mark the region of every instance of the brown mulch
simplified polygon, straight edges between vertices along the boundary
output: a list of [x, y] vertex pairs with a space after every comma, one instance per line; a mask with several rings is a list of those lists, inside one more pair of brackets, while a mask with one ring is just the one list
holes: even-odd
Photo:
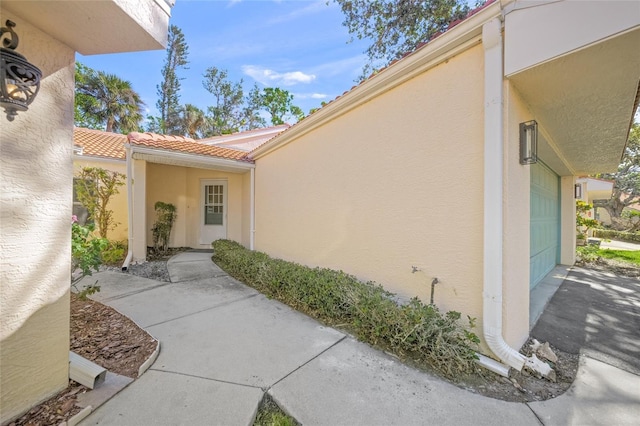
[[[128, 318], [109, 307], [90, 300], [80, 300], [72, 293], [71, 298], [70, 350], [114, 373], [137, 379], [138, 369], [151, 355], [157, 347], [157, 341]], [[58, 425], [79, 412], [81, 408], [75, 405], [78, 396], [90, 390], [70, 379], [68, 387], [53, 397], [32, 409], [24, 415], [7, 426], [39, 426]]]

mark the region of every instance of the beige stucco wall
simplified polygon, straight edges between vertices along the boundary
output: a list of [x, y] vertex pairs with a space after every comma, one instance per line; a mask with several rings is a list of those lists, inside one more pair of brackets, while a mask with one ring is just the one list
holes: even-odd
[[0, 423], [7, 421], [68, 385], [70, 262], [70, 240], [72, 201], [72, 173], [74, 68], [74, 52], [56, 40], [39, 31], [22, 19], [0, 8], [0, 21], [13, 20], [20, 38], [18, 51], [43, 71], [40, 93], [27, 111], [19, 113], [13, 122], [7, 121], [3, 112], [0, 116], [0, 410]]
[[534, 118], [518, 92], [509, 82], [505, 82], [504, 87], [505, 114], [504, 119], [504, 151], [503, 216], [504, 222], [503, 251], [503, 336], [508, 344], [515, 348], [520, 348], [528, 336], [529, 328], [530, 230], [530, 167], [519, 164], [519, 123], [528, 121]]
[[[455, 309], [481, 319], [482, 308], [483, 178], [483, 49], [477, 45], [469, 50], [352, 110], [256, 161], [256, 249], [277, 257], [310, 265], [341, 269], [364, 280], [375, 280], [403, 298], [418, 296], [428, 302], [431, 282], [435, 276], [439, 279], [434, 300], [443, 310]], [[412, 266], [418, 267], [420, 272], [412, 273]]]
[[[109, 201], [108, 208], [113, 211], [113, 217], [116, 224], [115, 228], [107, 232], [107, 238], [113, 241], [126, 241], [128, 237], [128, 222], [127, 199], [127, 188], [126, 183], [118, 188], [119, 193], [113, 196]], [[74, 176], [78, 175], [82, 168], [87, 167], [94, 167], [120, 173], [126, 176], [126, 161], [94, 161], [82, 159], [82, 160], [77, 159], [73, 161], [74, 167]]]
[[219, 171], [151, 163], [147, 163], [146, 186], [146, 213], [147, 245], [151, 246], [153, 242], [151, 229], [155, 221], [154, 203], [161, 201], [174, 204], [177, 208], [177, 219], [171, 235], [170, 243], [171, 247], [209, 247], [209, 245], [201, 245], [199, 239], [200, 226], [201, 180], [208, 179], [219, 179], [227, 181], [227, 238], [244, 244], [248, 234], [243, 228], [250, 221], [245, 217], [249, 212], [243, 201], [249, 197], [244, 194], [246, 185], [242, 174], [223, 172]]

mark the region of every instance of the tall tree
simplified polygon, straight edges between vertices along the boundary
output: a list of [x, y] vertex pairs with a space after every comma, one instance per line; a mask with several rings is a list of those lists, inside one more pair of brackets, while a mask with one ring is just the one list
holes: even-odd
[[270, 114], [271, 118], [271, 123], [274, 125], [279, 125], [284, 123], [285, 119], [294, 117], [298, 120], [304, 119], [304, 114], [300, 108], [292, 104], [293, 99], [293, 95], [286, 90], [278, 88], [270, 88], [268, 87], [263, 90], [262, 97], [262, 108]]
[[197, 107], [191, 104], [186, 104], [180, 108], [180, 123], [179, 134], [195, 139], [204, 137], [205, 133], [206, 118], [204, 112]]
[[[116, 75], [88, 69], [90, 70], [76, 86], [76, 96], [86, 100], [78, 104], [81, 114], [102, 125], [107, 132], [113, 132], [128, 133], [139, 129], [142, 118], [142, 108], [144, 104], [140, 96], [131, 86], [130, 82], [121, 79]], [[90, 102], [86, 101], [88, 97], [94, 98]]]
[[243, 110], [242, 127], [243, 130], [250, 130], [267, 126], [266, 125], [266, 120], [259, 114], [262, 106], [262, 100], [261, 91], [255, 83], [253, 87], [249, 92], [245, 98]]
[[162, 70], [163, 81], [157, 87], [157, 93], [159, 98], [156, 105], [160, 114], [160, 133], [170, 134], [177, 133], [180, 127], [179, 119], [180, 107], [179, 101], [180, 79], [177, 75], [178, 68], [186, 68], [187, 63], [188, 47], [184, 35], [178, 26], [171, 25], [169, 29], [168, 38], [168, 42], [166, 51], [167, 55]]
[[[371, 44], [366, 50], [369, 60], [362, 70], [361, 80], [365, 78], [376, 69], [384, 66], [403, 55], [416, 49], [420, 43], [428, 41], [436, 34], [447, 29], [450, 22], [464, 17], [468, 13], [469, 8], [464, 0], [333, 0], [341, 6], [344, 17], [343, 25], [347, 27], [349, 33], [358, 38], [371, 40]], [[483, 0], [478, 0], [476, 4], [482, 4]]]
[[640, 123], [634, 123], [631, 129], [624, 155], [618, 167], [618, 172], [598, 175], [597, 177], [614, 180], [612, 195], [604, 207], [611, 217], [613, 228], [620, 230], [624, 230], [632, 228], [633, 224], [623, 213], [624, 209], [633, 204], [640, 203]]
[[94, 110], [98, 107], [96, 98], [77, 89], [85, 85], [88, 79], [95, 71], [89, 67], [77, 61], [75, 69], [75, 85], [76, 89], [75, 93], [74, 112], [74, 124], [78, 127], [84, 127], [98, 130], [102, 130], [104, 126], [100, 119], [90, 112]]
[[242, 86], [243, 80], [241, 79], [239, 83], [235, 83], [229, 80], [227, 70], [210, 67], [205, 71], [203, 85], [214, 97], [215, 105], [208, 108], [207, 125], [206, 136], [212, 136], [233, 133], [239, 131], [242, 124], [242, 113], [241, 108], [243, 104], [243, 90]]

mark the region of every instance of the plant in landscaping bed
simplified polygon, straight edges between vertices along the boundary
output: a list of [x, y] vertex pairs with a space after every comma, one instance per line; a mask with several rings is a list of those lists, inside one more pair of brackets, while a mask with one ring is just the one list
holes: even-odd
[[364, 283], [341, 271], [319, 268], [312, 268], [278, 259], [273, 259], [261, 252], [250, 251], [234, 241], [218, 240], [213, 243], [214, 252], [213, 260], [229, 274], [267, 295], [328, 323], [346, 327], [364, 341], [380, 346], [400, 356], [407, 356], [430, 365], [449, 377], [468, 374], [475, 371], [476, 350], [479, 339], [471, 330], [474, 326], [474, 320], [469, 317], [466, 326], [461, 323], [461, 313], [453, 311], [442, 314], [435, 305], [426, 305], [416, 297], [405, 305], [398, 305], [393, 299], [393, 294], [386, 291], [379, 285], [372, 282]]
[[607, 229], [599, 229], [594, 231], [594, 235], [600, 238], [609, 239], [634, 243], [640, 243], [640, 232], [625, 232]]
[[[93, 294], [101, 289], [97, 285], [97, 281], [93, 285], [85, 286], [82, 290], [78, 290], [77, 283], [85, 277], [92, 275], [92, 270], [98, 271], [99, 267], [102, 263], [101, 253], [108, 245], [108, 240], [105, 238], [98, 238], [93, 235], [94, 228], [93, 224], [82, 226], [77, 223], [77, 219], [74, 215], [72, 218], [71, 251], [71, 286], [78, 291], [78, 297], [84, 299], [89, 295]], [[74, 273], [77, 269], [81, 272], [74, 278]]]
[[102, 260], [105, 265], [120, 265], [124, 261], [128, 248], [128, 243], [125, 239], [124, 241], [109, 241], [107, 247], [103, 250], [101, 254]]
[[155, 203], [154, 207], [157, 217], [152, 229], [153, 237], [153, 245], [156, 252], [160, 251], [164, 253], [168, 248], [171, 231], [177, 216], [175, 205], [159, 201]]
[[596, 262], [600, 259], [598, 246], [592, 245], [588, 245], [576, 248], [577, 260], [576, 258], [577, 263], [592, 263]]
[[576, 221], [577, 239], [586, 239], [589, 229], [600, 227], [600, 223], [597, 220], [588, 218], [583, 215], [587, 213], [593, 208], [593, 206], [580, 200], [576, 200]]
[[125, 175], [120, 173], [94, 167], [83, 167], [74, 182], [74, 189], [80, 203], [87, 209], [89, 216], [97, 226], [98, 232], [101, 238], [106, 238], [108, 231], [114, 228], [117, 224], [113, 218], [113, 211], [107, 208], [111, 197], [119, 193], [119, 187], [124, 185]]

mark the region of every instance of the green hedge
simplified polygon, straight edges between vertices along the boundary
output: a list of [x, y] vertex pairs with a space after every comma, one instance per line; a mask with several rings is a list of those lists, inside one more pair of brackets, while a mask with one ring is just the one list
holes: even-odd
[[399, 356], [408, 356], [417, 361], [430, 365], [450, 378], [475, 371], [476, 349], [480, 339], [470, 331], [475, 322], [469, 318], [467, 328], [461, 324], [460, 313], [452, 311], [442, 314], [436, 306], [426, 305], [416, 298], [405, 305], [398, 305], [393, 299], [393, 295], [374, 282], [364, 283], [341, 271], [309, 267], [277, 259], [273, 259], [264, 253], [248, 250], [239, 244], [228, 240], [218, 240], [213, 243], [213, 261], [232, 276], [263, 293], [327, 323], [344, 327], [364, 341], [382, 347]]
[[609, 239], [634, 243], [640, 243], [640, 233], [636, 232], [637, 233], [626, 232], [604, 229], [594, 229], [594, 237]]

